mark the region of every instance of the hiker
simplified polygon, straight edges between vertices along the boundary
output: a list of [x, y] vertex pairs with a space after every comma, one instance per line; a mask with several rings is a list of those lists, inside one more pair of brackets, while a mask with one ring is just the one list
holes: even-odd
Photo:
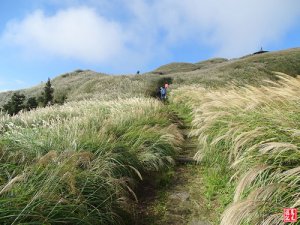
[[139, 75], [140, 73], [139, 69], [136, 74]]
[[169, 85], [167, 82], [164, 84], [165, 89], [168, 89]]
[[169, 85], [166, 81], [164, 85], [165, 91], [166, 92], [165, 95], [167, 95], [167, 90], [169, 86]]
[[167, 99], [166, 98], [166, 91], [165, 87], [160, 87], [160, 96], [161, 100]]

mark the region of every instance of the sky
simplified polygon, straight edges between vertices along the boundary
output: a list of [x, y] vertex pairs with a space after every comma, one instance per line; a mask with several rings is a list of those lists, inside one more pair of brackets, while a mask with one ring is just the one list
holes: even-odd
[[197, 62], [216, 57], [222, 57], [230, 59], [239, 57], [258, 51], [262, 46], [264, 50], [273, 51], [296, 47], [300, 47], [300, 0], [294, 0], [125, 0], [1, 0], [0, 7], [0, 92], [30, 87], [57, 76], [78, 69], [88, 69], [112, 75], [121, 74], [135, 74], [138, 69], [142, 73], [150, 71], [162, 65], [172, 62]]

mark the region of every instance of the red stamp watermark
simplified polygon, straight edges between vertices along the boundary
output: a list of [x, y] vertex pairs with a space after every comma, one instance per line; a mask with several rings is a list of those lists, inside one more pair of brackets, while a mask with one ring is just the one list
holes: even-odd
[[284, 222], [297, 222], [297, 209], [295, 208], [284, 208], [283, 214], [284, 220]]

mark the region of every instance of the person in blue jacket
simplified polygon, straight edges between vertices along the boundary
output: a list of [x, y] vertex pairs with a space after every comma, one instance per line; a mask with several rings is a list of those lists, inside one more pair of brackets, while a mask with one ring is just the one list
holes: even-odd
[[165, 87], [160, 87], [160, 96], [161, 100], [167, 99], [166, 98], [166, 91]]

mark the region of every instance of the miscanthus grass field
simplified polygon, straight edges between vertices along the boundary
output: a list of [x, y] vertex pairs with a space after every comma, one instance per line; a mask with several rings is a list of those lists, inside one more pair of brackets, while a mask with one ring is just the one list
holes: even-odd
[[258, 87], [233, 85], [217, 89], [204, 88], [196, 85], [183, 86], [171, 91], [169, 107], [152, 98], [138, 97], [112, 101], [93, 100], [67, 103], [62, 106], [54, 106], [21, 113], [12, 117], [2, 114], [0, 120], [0, 224], [134, 224], [136, 189], [145, 177], [151, 177], [155, 173], [164, 171], [174, 164], [174, 158], [180, 150], [183, 140], [182, 133], [172, 120], [174, 111], [187, 123], [191, 123], [192, 127], [189, 136], [198, 138], [198, 151], [194, 158], [203, 166], [204, 194], [212, 209], [217, 211], [219, 216], [214, 223], [224, 225], [283, 224], [282, 215], [283, 208], [300, 208], [300, 78], [278, 73], [278, 82], [268, 81], [268, 85]]
[[0, 119], [0, 224], [132, 224], [129, 215], [133, 213], [133, 202], [135, 198], [135, 188], [139, 181], [149, 174], [156, 171], [162, 171], [173, 164], [173, 158], [178, 150], [183, 138], [177, 128], [169, 119], [169, 113], [160, 101], [147, 98], [133, 98], [124, 100], [108, 101], [91, 101], [71, 102], [61, 106], [55, 106], [22, 113], [12, 117], [3, 114]]
[[279, 82], [269, 82], [269, 85], [260, 87], [247, 86], [243, 87], [234, 86], [216, 90], [188, 86], [180, 88], [172, 92], [172, 103], [179, 107], [178, 111], [183, 117], [190, 118], [193, 128], [189, 135], [198, 138], [198, 151], [194, 158], [206, 167], [204, 175], [206, 197], [212, 201], [218, 199], [219, 204], [212, 207], [219, 209], [220, 217], [219, 224], [224, 225], [248, 225], [252, 224], [269, 225], [283, 224], [283, 208], [300, 208], [300, 77], [295, 78], [282, 74], [278, 74]]

